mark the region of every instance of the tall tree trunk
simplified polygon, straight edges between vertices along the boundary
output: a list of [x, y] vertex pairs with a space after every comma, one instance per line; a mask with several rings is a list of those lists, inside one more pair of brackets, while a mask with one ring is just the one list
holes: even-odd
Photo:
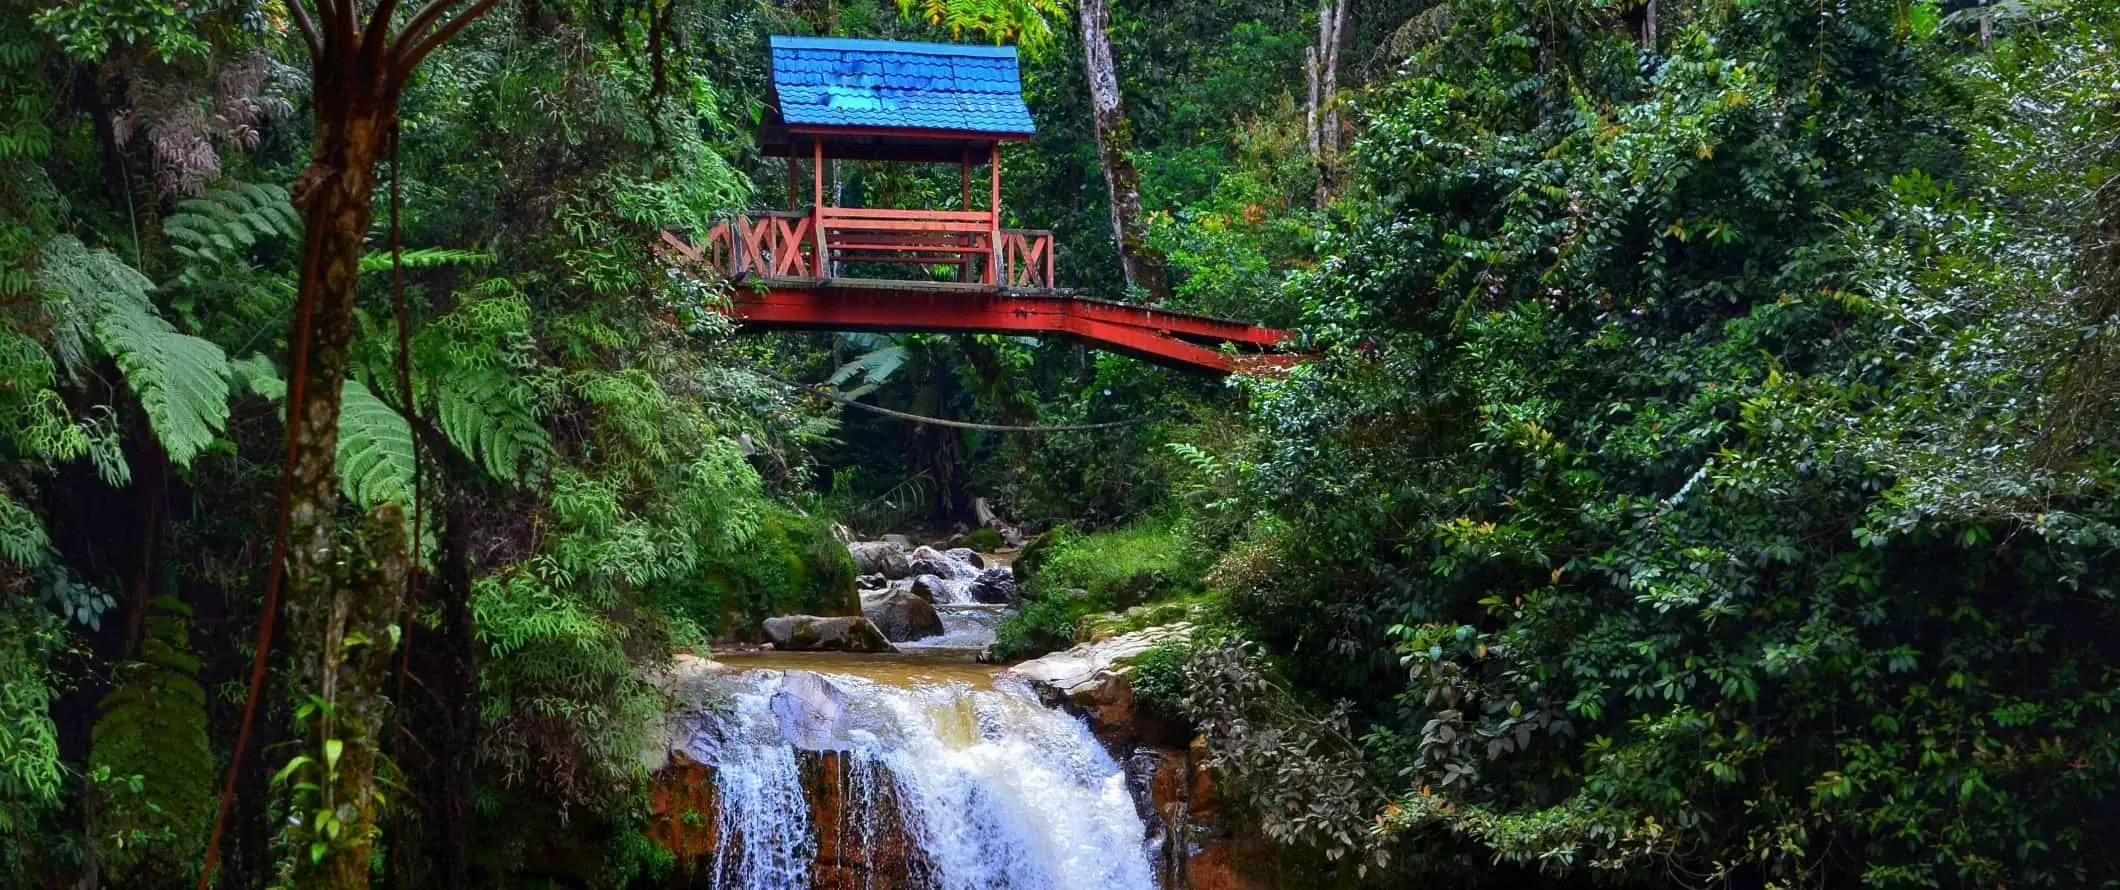
[[1094, 134], [1106, 179], [1113, 229], [1127, 286], [1145, 291], [1156, 302], [1166, 301], [1170, 295], [1164, 257], [1147, 244], [1138, 173], [1131, 159], [1132, 133], [1124, 111], [1108, 32], [1110, 0], [1079, 0], [1079, 16], [1093, 116]]
[[[286, 0], [289, 16], [311, 54], [316, 126], [312, 160], [291, 189], [306, 226], [296, 315], [289, 327], [294, 359], [288, 391], [289, 442], [279, 544], [285, 551], [268, 582], [267, 603], [284, 587], [282, 609], [292, 640], [297, 713], [307, 745], [296, 765], [290, 835], [295, 842], [282, 880], [298, 889], [367, 890], [371, 856], [381, 831], [377, 823], [379, 740], [390, 706], [387, 691], [410, 560], [402, 512], [391, 504], [374, 511], [349, 549], [337, 530], [336, 443], [363, 241], [372, 220], [375, 171], [393, 132], [402, 88], [419, 62], [493, 7], [499, 0], [430, 0], [406, 16], [404, 28], [393, 37], [398, 0], [378, 0], [364, 23], [355, 0], [316, 0]], [[209, 884], [270, 650], [270, 632], [262, 629], [245, 714], [199, 889]]]
[[1317, 178], [1315, 204], [1320, 210], [1330, 203], [1337, 189], [1337, 173], [1340, 150], [1341, 124], [1337, 101], [1341, 51], [1344, 44], [1351, 0], [1320, 0], [1318, 9], [1319, 31], [1317, 44], [1306, 51], [1307, 86], [1306, 135]]
[[378, 520], [367, 541], [381, 556], [343, 547], [335, 520], [339, 505], [335, 461], [342, 388], [346, 379], [359, 261], [371, 220], [375, 172], [396, 116], [396, 96], [388, 75], [357, 55], [345, 65], [333, 65], [330, 56], [317, 59], [315, 75], [316, 131], [313, 161], [296, 182], [295, 199], [305, 218], [305, 244], [297, 316], [290, 331], [298, 351], [306, 347], [306, 368], [289, 388], [300, 435], [290, 484], [285, 613], [299, 690], [323, 705], [306, 709], [304, 727], [316, 790], [298, 811], [305, 811], [293, 871], [295, 886], [350, 890], [367, 887], [370, 855], [376, 836], [374, 771], [388, 706], [386, 688], [404, 575], [402, 531]]

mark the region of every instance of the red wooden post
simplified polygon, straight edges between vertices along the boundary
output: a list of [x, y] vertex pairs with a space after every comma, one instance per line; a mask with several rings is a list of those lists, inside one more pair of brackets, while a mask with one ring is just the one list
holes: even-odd
[[1001, 161], [998, 141], [992, 141], [990, 145], [991, 189], [989, 246], [991, 251], [987, 279], [988, 284], [998, 285], [1002, 282], [1000, 266], [1002, 259], [1000, 232], [1001, 208]]
[[[967, 144], [961, 147], [960, 162], [962, 200], [961, 209], [965, 211], [973, 210], [970, 179], [971, 147]], [[958, 280], [964, 282], [971, 282], [971, 259], [967, 255], [959, 265]], [[971, 247], [971, 243], [965, 243], [961, 246]]]
[[1045, 242], [1045, 270], [1044, 287], [1049, 290], [1056, 288], [1054, 273], [1054, 255], [1056, 249], [1054, 239], [1050, 233], [1044, 236]]
[[823, 180], [824, 156], [821, 137], [813, 137], [813, 200], [812, 223], [815, 251], [812, 275], [817, 278], [831, 278], [826, 236], [824, 226], [824, 184]]

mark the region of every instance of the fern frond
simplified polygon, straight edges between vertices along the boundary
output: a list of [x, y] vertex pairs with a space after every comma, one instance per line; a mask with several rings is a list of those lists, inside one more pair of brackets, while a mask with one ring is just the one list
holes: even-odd
[[866, 380], [864, 391], [871, 390], [889, 380], [910, 358], [910, 352], [903, 344], [893, 344], [870, 351], [842, 365], [828, 379], [828, 384], [835, 387], [843, 385], [859, 375]]
[[106, 250], [91, 250], [69, 235], [53, 239], [44, 254], [39, 274], [46, 289], [64, 298], [68, 317], [86, 322], [93, 340], [118, 366], [149, 419], [150, 426], [173, 461], [184, 467], [225, 428], [228, 415], [227, 358], [219, 347], [208, 341], [181, 333], [157, 313], [148, 294], [153, 282]]
[[[350, 378], [344, 382], [337, 431], [336, 469], [342, 493], [365, 511], [387, 502], [409, 507], [414, 501], [415, 452], [410, 425], [398, 411], [380, 400], [361, 382]], [[272, 362], [260, 354], [227, 363], [231, 375], [248, 391], [275, 401], [284, 400], [287, 385]]]
[[196, 285], [210, 278], [215, 268], [240, 258], [251, 248], [266, 240], [299, 240], [303, 223], [285, 188], [275, 185], [252, 183], [212, 189], [200, 196], [178, 203], [178, 212], [164, 219], [164, 231], [174, 251], [188, 261], [177, 282], [182, 285]]
[[[401, 251], [399, 265], [405, 269], [424, 269], [455, 265], [481, 266], [491, 264], [496, 258], [494, 254], [486, 251], [430, 247]], [[388, 250], [367, 252], [359, 260], [359, 271], [364, 273], [389, 271], [392, 267], [392, 256]]]
[[518, 381], [502, 368], [481, 368], [456, 372], [437, 384], [437, 422], [447, 437], [465, 455], [485, 467], [496, 478], [512, 482], [521, 480], [531, 465], [551, 450], [549, 435], [522, 393]]
[[365, 510], [387, 502], [410, 507], [413, 503], [414, 476], [416, 468], [412, 431], [405, 418], [395, 409], [379, 400], [366, 386], [350, 378], [344, 383], [338, 429], [337, 469], [342, 492]]

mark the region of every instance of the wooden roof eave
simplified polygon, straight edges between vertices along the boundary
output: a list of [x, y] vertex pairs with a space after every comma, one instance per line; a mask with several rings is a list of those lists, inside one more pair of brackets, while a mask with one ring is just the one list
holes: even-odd
[[968, 151], [975, 158], [984, 157], [989, 147], [997, 143], [1027, 141], [1031, 134], [1012, 134], [948, 131], [910, 128], [838, 127], [769, 124], [759, 130], [758, 141], [762, 154], [778, 157], [811, 157], [816, 143], [822, 142], [824, 158], [837, 159], [940, 163], [958, 163]]

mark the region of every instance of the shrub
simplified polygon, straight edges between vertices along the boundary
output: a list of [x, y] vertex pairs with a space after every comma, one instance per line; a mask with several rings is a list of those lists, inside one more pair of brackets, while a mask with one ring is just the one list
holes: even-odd
[[1158, 644], [1130, 662], [1130, 686], [1136, 698], [1164, 717], [1183, 720], [1188, 718], [1186, 702], [1190, 693], [1186, 672], [1187, 666], [1192, 657], [1191, 643], [1174, 641]]
[[1071, 645], [1074, 638], [1074, 629], [1084, 607], [1078, 600], [1072, 600], [1063, 594], [1058, 596], [1025, 599], [1018, 613], [1005, 619], [996, 629], [996, 639], [992, 646], [992, 653], [1000, 659], [1009, 660], [1032, 657]]
[[983, 527], [970, 532], [967, 536], [967, 545], [973, 549], [982, 552], [991, 552], [999, 549], [1006, 543], [999, 531], [990, 527]]

